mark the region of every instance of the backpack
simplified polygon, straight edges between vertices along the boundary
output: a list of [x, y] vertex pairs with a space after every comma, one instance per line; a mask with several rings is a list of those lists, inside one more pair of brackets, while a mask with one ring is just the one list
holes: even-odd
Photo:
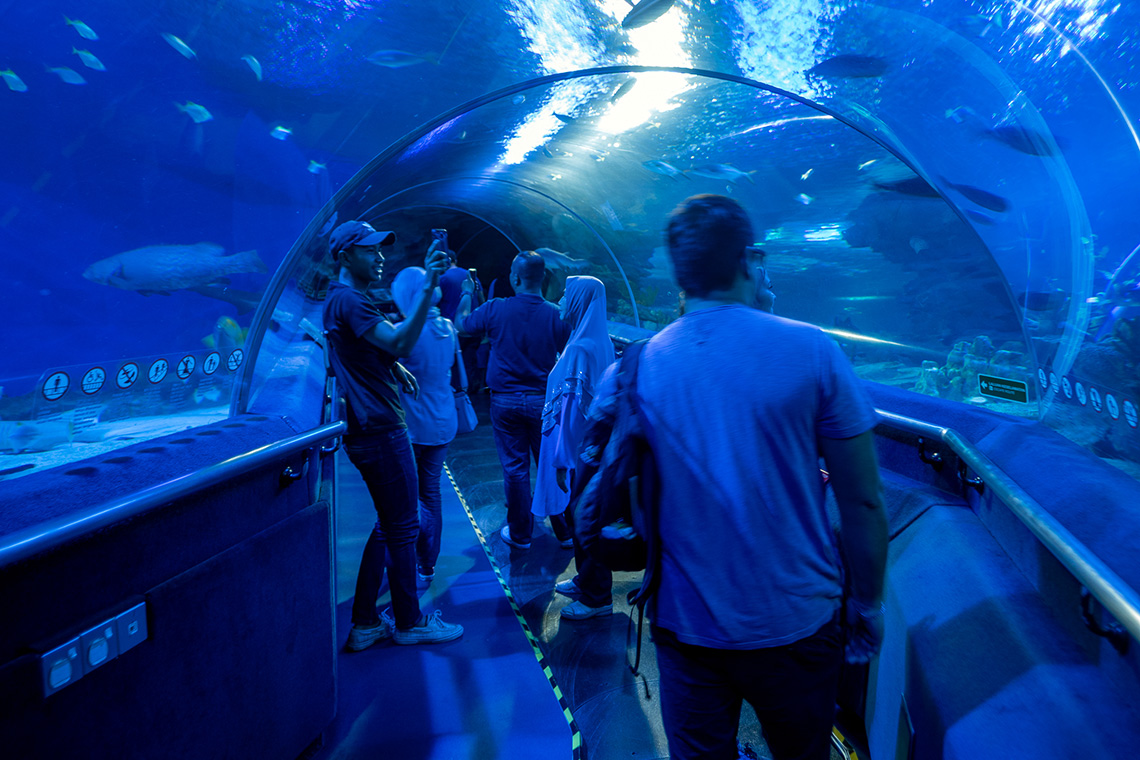
[[657, 523], [658, 473], [647, 435], [648, 422], [636, 399], [636, 382], [640, 357], [646, 341], [639, 341], [626, 348], [618, 362], [615, 416], [609, 421], [590, 418], [584, 436], [570, 501], [577, 538], [584, 551], [611, 571], [644, 571], [642, 585], [628, 594], [627, 602], [638, 610], [637, 657], [631, 668], [635, 676], [639, 674], [640, 647], [645, 605], [657, 587], [660, 549], [656, 528]]
[[580, 544], [585, 551], [611, 571], [635, 571], [648, 569], [653, 530], [648, 520], [655, 502], [656, 478], [655, 463], [647, 441], [644, 415], [635, 401], [636, 381], [640, 354], [646, 344], [643, 340], [628, 347], [618, 361], [615, 415], [612, 420], [590, 419], [583, 437], [580, 459], [570, 503]]

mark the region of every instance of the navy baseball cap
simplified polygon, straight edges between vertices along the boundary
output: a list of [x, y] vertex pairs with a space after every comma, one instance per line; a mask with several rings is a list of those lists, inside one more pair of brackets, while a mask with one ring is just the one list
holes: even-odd
[[391, 231], [377, 231], [369, 223], [355, 220], [343, 223], [333, 230], [330, 236], [330, 252], [335, 259], [341, 251], [355, 245], [368, 246], [378, 244], [385, 246], [394, 244], [397, 236]]

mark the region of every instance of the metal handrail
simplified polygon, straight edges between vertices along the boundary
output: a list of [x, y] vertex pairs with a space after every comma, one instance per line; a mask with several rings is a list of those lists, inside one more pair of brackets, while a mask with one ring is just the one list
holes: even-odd
[[230, 458], [152, 487], [107, 502], [76, 515], [68, 515], [33, 526], [5, 537], [0, 548], [0, 568], [60, 546], [69, 541], [221, 482], [225, 481], [343, 434], [347, 427], [345, 422], [337, 421]]
[[1108, 612], [1120, 622], [1133, 638], [1140, 640], [1140, 595], [1043, 508], [1012, 479], [956, 431], [881, 410], [876, 410], [882, 423], [892, 427], [942, 441], [992, 490], [1075, 578], [1086, 587]]

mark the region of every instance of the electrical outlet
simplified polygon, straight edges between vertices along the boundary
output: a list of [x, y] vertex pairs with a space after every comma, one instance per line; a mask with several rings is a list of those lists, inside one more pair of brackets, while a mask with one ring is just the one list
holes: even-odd
[[119, 652], [115, 620], [111, 619], [81, 634], [80, 639], [80, 652], [83, 662], [84, 673], [88, 673], [118, 656]]
[[82, 677], [84, 670], [81, 655], [81, 645], [78, 637], [41, 656], [41, 665], [44, 695], [49, 696]]

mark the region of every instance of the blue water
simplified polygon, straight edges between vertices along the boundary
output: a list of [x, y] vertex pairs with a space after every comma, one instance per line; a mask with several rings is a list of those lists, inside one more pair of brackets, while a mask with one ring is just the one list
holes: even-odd
[[[445, 225], [488, 283], [518, 246], [546, 246], [584, 258], [607, 283], [614, 321], [656, 329], [676, 315], [677, 294], [653, 259], [668, 208], [692, 192], [730, 192], [747, 207], [769, 252], [782, 314], [867, 337], [844, 340], [864, 377], [915, 388], [922, 372], [952, 373], [956, 345], [984, 335], [1014, 358], [1006, 374], [1027, 384], [1032, 403], [996, 406], [1005, 413], [1040, 419], [1108, 458], [1140, 462], [1136, 428], [1048, 387], [1050, 372], [1112, 395], [1117, 404], [1140, 401], [1138, 308], [1125, 295], [1139, 274], [1110, 278], [1140, 240], [1140, 216], [1135, 213], [1140, 144], [1137, 134], [1136, 7], [1092, 0], [1032, 3], [909, 2], [808, 4], [788, 0], [680, 3], [640, 30], [620, 28], [629, 6], [619, 0], [514, 0], [506, 2], [217, 2], [0, 4], [0, 69], [16, 72], [27, 92], [0, 85], [0, 239], [6, 295], [0, 354], [0, 418], [25, 419], [39, 379], [54, 368], [202, 350], [220, 317], [248, 328], [253, 314], [183, 288], [149, 296], [85, 280], [83, 270], [98, 260], [144, 246], [216, 243], [230, 253], [255, 249], [270, 271], [229, 275], [229, 288], [260, 294], [320, 209], [343, 187], [361, 213], [379, 215], [401, 234], [389, 271], [414, 262], [425, 229]], [[673, 67], [749, 80], [746, 85], [697, 75], [613, 73], [528, 88], [529, 79], [622, 64]], [[420, 140], [412, 133], [465, 103], [513, 85], [517, 88]], [[691, 170], [729, 164], [744, 178], [716, 181]], [[909, 177], [930, 185], [933, 197], [890, 190]], [[46, 66], [68, 66], [87, 81], [68, 85]], [[204, 106], [213, 118], [197, 124], [177, 104]], [[96, 54], [106, 71], [87, 68], [72, 47]], [[63, 17], [85, 21], [100, 39], [85, 39]], [[388, 149], [387, 162], [353, 181], [357, 171]], [[653, 159], [682, 172], [673, 178], [644, 168]], [[922, 387], [968, 403], [976, 392]], [[187, 58], [161, 35], [176, 35], [195, 55]], [[322, 245], [316, 237], [299, 241], [309, 256]], [[261, 80], [242, 56], [257, 58]]]

